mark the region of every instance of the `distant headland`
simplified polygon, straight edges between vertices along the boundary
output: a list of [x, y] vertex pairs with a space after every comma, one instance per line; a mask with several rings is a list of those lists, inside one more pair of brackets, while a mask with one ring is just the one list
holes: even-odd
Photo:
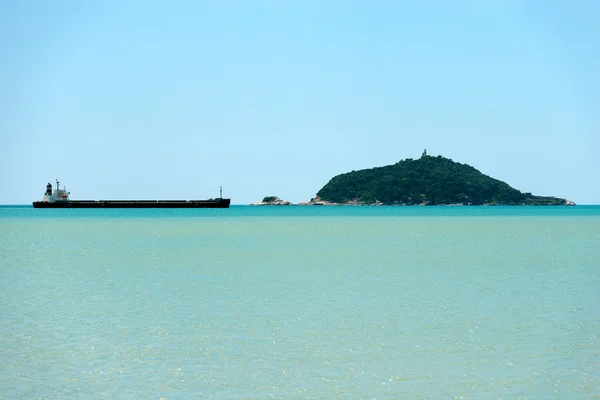
[[[563, 198], [539, 196], [521, 192], [506, 183], [483, 174], [472, 166], [456, 162], [441, 156], [429, 156], [425, 150], [419, 159], [407, 159], [391, 165], [349, 172], [335, 176], [322, 188], [317, 192], [317, 196], [309, 201], [300, 203], [297, 205], [400, 205], [404, 206], [415, 205], [507, 205], [516, 206], [521, 205], [544, 206], [575, 206], [574, 202]], [[269, 196], [252, 205], [293, 205], [292, 203], [274, 196]]]

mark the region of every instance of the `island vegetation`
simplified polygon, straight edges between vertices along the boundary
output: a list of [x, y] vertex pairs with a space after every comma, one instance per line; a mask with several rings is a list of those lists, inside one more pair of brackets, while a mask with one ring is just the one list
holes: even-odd
[[324, 204], [367, 205], [377, 204], [386, 205], [575, 205], [571, 201], [561, 198], [536, 196], [529, 193], [523, 193], [504, 182], [487, 176], [470, 165], [462, 164], [441, 156], [428, 156], [425, 151], [420, 159], [405, 159], [392, 165], [349, 172], [334, 177], [317, 193], [317, 197], [309, 203], [320, 205]]

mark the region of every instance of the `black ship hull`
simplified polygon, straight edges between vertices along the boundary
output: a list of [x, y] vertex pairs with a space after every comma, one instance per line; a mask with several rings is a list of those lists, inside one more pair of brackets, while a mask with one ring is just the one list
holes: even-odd
[[34, 208], [229, 208], [230, 204], [230, 199], [218, 198], [219, 199], [201, 200], [97, 200], [72, 200], [49, 202], [36, 201], [32, 203]]

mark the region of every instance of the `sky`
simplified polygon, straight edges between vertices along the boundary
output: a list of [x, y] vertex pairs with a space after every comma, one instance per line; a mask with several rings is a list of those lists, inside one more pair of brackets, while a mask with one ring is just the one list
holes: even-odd
[[579, 204], [600, 204], [600, 12], [599, 1], [508, 0], [408, 1], [228, 1], [90, 1], [0, 0], [0, 204], [26, 204], [42, 199], [46, 184], [59, 179], [75, 199], [201, 199], [218, 197], [220, 185], [233, 204], [249, 204], [271, 194], [294, 202], [310, 200], [336, 174], [392, 164], [406, 158], [419, 158], [423, 150], [467, 164], [522, 191], [567, 198]]

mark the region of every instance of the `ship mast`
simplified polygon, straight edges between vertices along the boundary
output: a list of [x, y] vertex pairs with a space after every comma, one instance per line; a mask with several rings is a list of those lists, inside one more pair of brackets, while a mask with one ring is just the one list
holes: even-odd
[[59, 190], [59, 181], [60, 180], [56, 179], [56, 183], [57, 187], [56, 185], [56, 190]]
[[220, 186], [220, 198], [222, 198], [222, 186]]

